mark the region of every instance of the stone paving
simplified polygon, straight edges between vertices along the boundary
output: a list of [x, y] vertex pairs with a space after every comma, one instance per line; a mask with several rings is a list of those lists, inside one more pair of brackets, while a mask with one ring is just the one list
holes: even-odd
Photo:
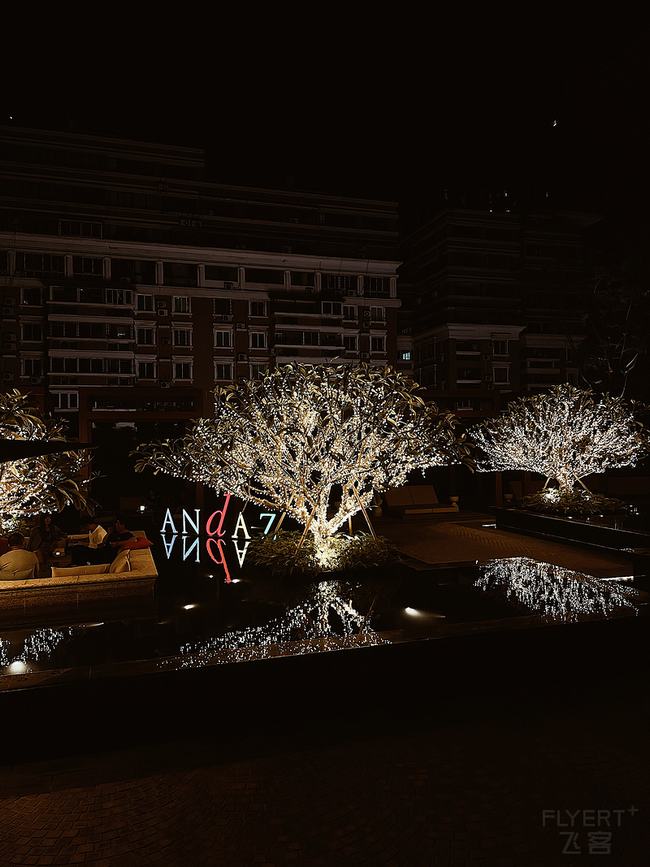
[[[647, 702], [616, 710], [570, 704], [561, 715], [519, 705], [505, 714], [483, 707], [472, 721], [443, 708], [441, 721], [426, 720], [373, 734], [373, 719], [366, 719], [353, 731], [318, 732], [312, 739], [298, 721], [295, 736], [280, 738], [273, 752], [257, 743], [236, 743], [230, 758], [225, 742], [183, 741], [130, 751], [8, 768], [0, 776], [0, 863], [3, 867], [45, 864], [140, 865], [423, 865], [477, 867], [545, 867], [593, 861], [586, 851], [579, 862], [560, 853], [566, 841], [557, 827], [542, 827], [542, 810], [633, 809], [612, 832], [611, 854], [604, 863], [629, 867], [648, 864], [650, 792], [647, 737], [649, 715]], [[579, 827], [579, 843], [586, 845], [588, 829]]]
[[457, 518], [399, 521], [388, 519], [377, 521], [377, 531], [395, 541], [403, 553], [427, 563], [432, 564], [476, 559], [482, 562], [491, 558], [506, 557], [529, 557], [540, 560], [545, 560], [567, 568], [598, 576], [630, 574], [629, 560], [616, 554], [589, 547], [549, 541], [541, 538], [506, 531], [483, 525], [493, 523], [495, 518], [489, 515], [479, 516], [470, 521], [460, 512]]

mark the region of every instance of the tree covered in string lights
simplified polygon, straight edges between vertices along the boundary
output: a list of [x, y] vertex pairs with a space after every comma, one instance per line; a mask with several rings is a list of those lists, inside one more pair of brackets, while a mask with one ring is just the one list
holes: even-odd
[[310, 534], [325, 563], [328, 540], [357, 512], [367, 513], [376, 493], [403, 484], [410, 472], [466, 459], [468, 449], [456, 431], [455, 418], [421, 399], [419, 386], [392, 368], [379, 369], [366, 366], [308, 366], [292, 364], [270, 370], [257, 379], [215, 389], [215, 416], [194, 422], [185, 438], [146, 445], [138, 449], [136, 467], [204, 483], [219, 493], [227, 492], [295, 519]]
[[589, 492], [583, 480], [587, 476], [616, 468], [634, 465], [648, 446], [647, 431], [636, 421], [629, 405], [619, 397], [595, 394], [591, 391], [565, 384], [552, 387], [548, 392], [521, 397], [509, 403], [504, 413], [484, 421], [469, 433], [478, 447], [477, 466], [478, 471], [498, 471], [517, 470], [538, 473], [546, 478], [541, 498], [551, 504], [574, 499], [577, 491], [582, 500], [589, 500]]
[[[0, 521], [4, 527], [9, 527], [23, 519], [45, 513], [55, 513], [70, 504], [82, 510], [88, 510], [89, 506], [87, 495], [88, 480], [81, 477], [81, 471], [90, 460], [88, 452], [81, 450], [72, 450], [0, 463]], [[58, 421], [42, 417], [36, 409], [29, 404], [27, 396], [15, 390], [0, 395], [0, 439], [35, 441], [65, 441], [64, 424]]]

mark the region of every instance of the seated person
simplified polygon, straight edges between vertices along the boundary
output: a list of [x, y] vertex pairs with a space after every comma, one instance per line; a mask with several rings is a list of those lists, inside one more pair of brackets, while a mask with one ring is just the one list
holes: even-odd
[[38, 559], [34, 553], [25, 549], [25, 538], [20, 532], [10, 534], [8, 538], [9, 550], [0, 557], [0, 580], [24, 580], [34, 578], [38, 567]]
[[68, 535], [68, 546], [85, 544], [92, 549], [96, 549], [102, 542], [107, 534], [106, 530], [94, 519], [89, 519], [80, 524], [85, 532], [78, 535]]
[[111, 563], [117, 554], [121, 543], [129, 539], [133, 538], [133, 534], [129, 531], [121, 518], [116, 518], [112, 531], [105, 536], [100, 544], [95, 549], [88, 545], [79, 545], [70, 549], [73, 565], [81, 565]]
[[52, 551], [55, 549], [57, 542], [61, 542], [66, 534], [57, 526], [53, 522], [52, 515], [46, 514], [40, 516], [36, 524], [31, 530], [28, 545], [29, 549], [35, 553], [39, 564], [39, 574], [44, 575], [48, 568], [52, 555]]
[[88, 535], [89, 540], [88, 544], [91, 549], [97, 549], [107, 536], [107, 532], [96, 520], [90, 520], [87, 525]]

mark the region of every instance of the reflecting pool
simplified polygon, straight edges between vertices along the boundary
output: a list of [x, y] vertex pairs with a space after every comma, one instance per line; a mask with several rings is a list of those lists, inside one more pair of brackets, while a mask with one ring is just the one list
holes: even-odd
[[602, 580], [553, 565], [524, 558], [509, 558], [481, 565], [451, 565], [422, 571], [401, 566], [351, 579], [308, 581], [241, 573], [227, 581], [223, 574], [206, 573], [202, 568], [163, 574], [157, 583], [155, 598], [144, 606], [110, 613], [106, 607], [85, 618], [0, 626], [0, 690], [118, 676], [142, 675], [352, 650], [363, 652], [379, 647], [554, 624], [570, 624], [582, 620], [634, 617], [646, 612], [648, 596], [633, 586], [632, 579], [621, 581]]

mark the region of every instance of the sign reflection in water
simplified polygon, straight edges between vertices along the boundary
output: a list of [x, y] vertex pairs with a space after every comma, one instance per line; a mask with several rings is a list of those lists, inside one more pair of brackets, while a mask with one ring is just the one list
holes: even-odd
[[630, 608], [637, 614], [637, 609], [632, 600], [636, 595], [633, 588], [622, 586], [616, 582], [606, 581], [555, 565], [526, 558], [508, 558], [487, 562], [481, 569], [481, 574], [474, 585], [483, 590], [500, 590], [532, 610], [550, 619], [575, 620], [581, 615], [598, 614], [606, 616], [617, 609]]
[[370, 625], [371, 610], [367, 615], [360, 614], [343, 595], [344, 585], [337, 581], [323, 581], [315, 587], [305, 601], [290, 609], [282, 616], [262, 626], [248, 627], [208, 639], [202, 642], [185, 645], [181, 650], [180, 657], [162, 664], [180, 668], [201, 667], [206, 665], [264, 659], [272, 656], [297, 655], [376, 645], [387, 643]]

